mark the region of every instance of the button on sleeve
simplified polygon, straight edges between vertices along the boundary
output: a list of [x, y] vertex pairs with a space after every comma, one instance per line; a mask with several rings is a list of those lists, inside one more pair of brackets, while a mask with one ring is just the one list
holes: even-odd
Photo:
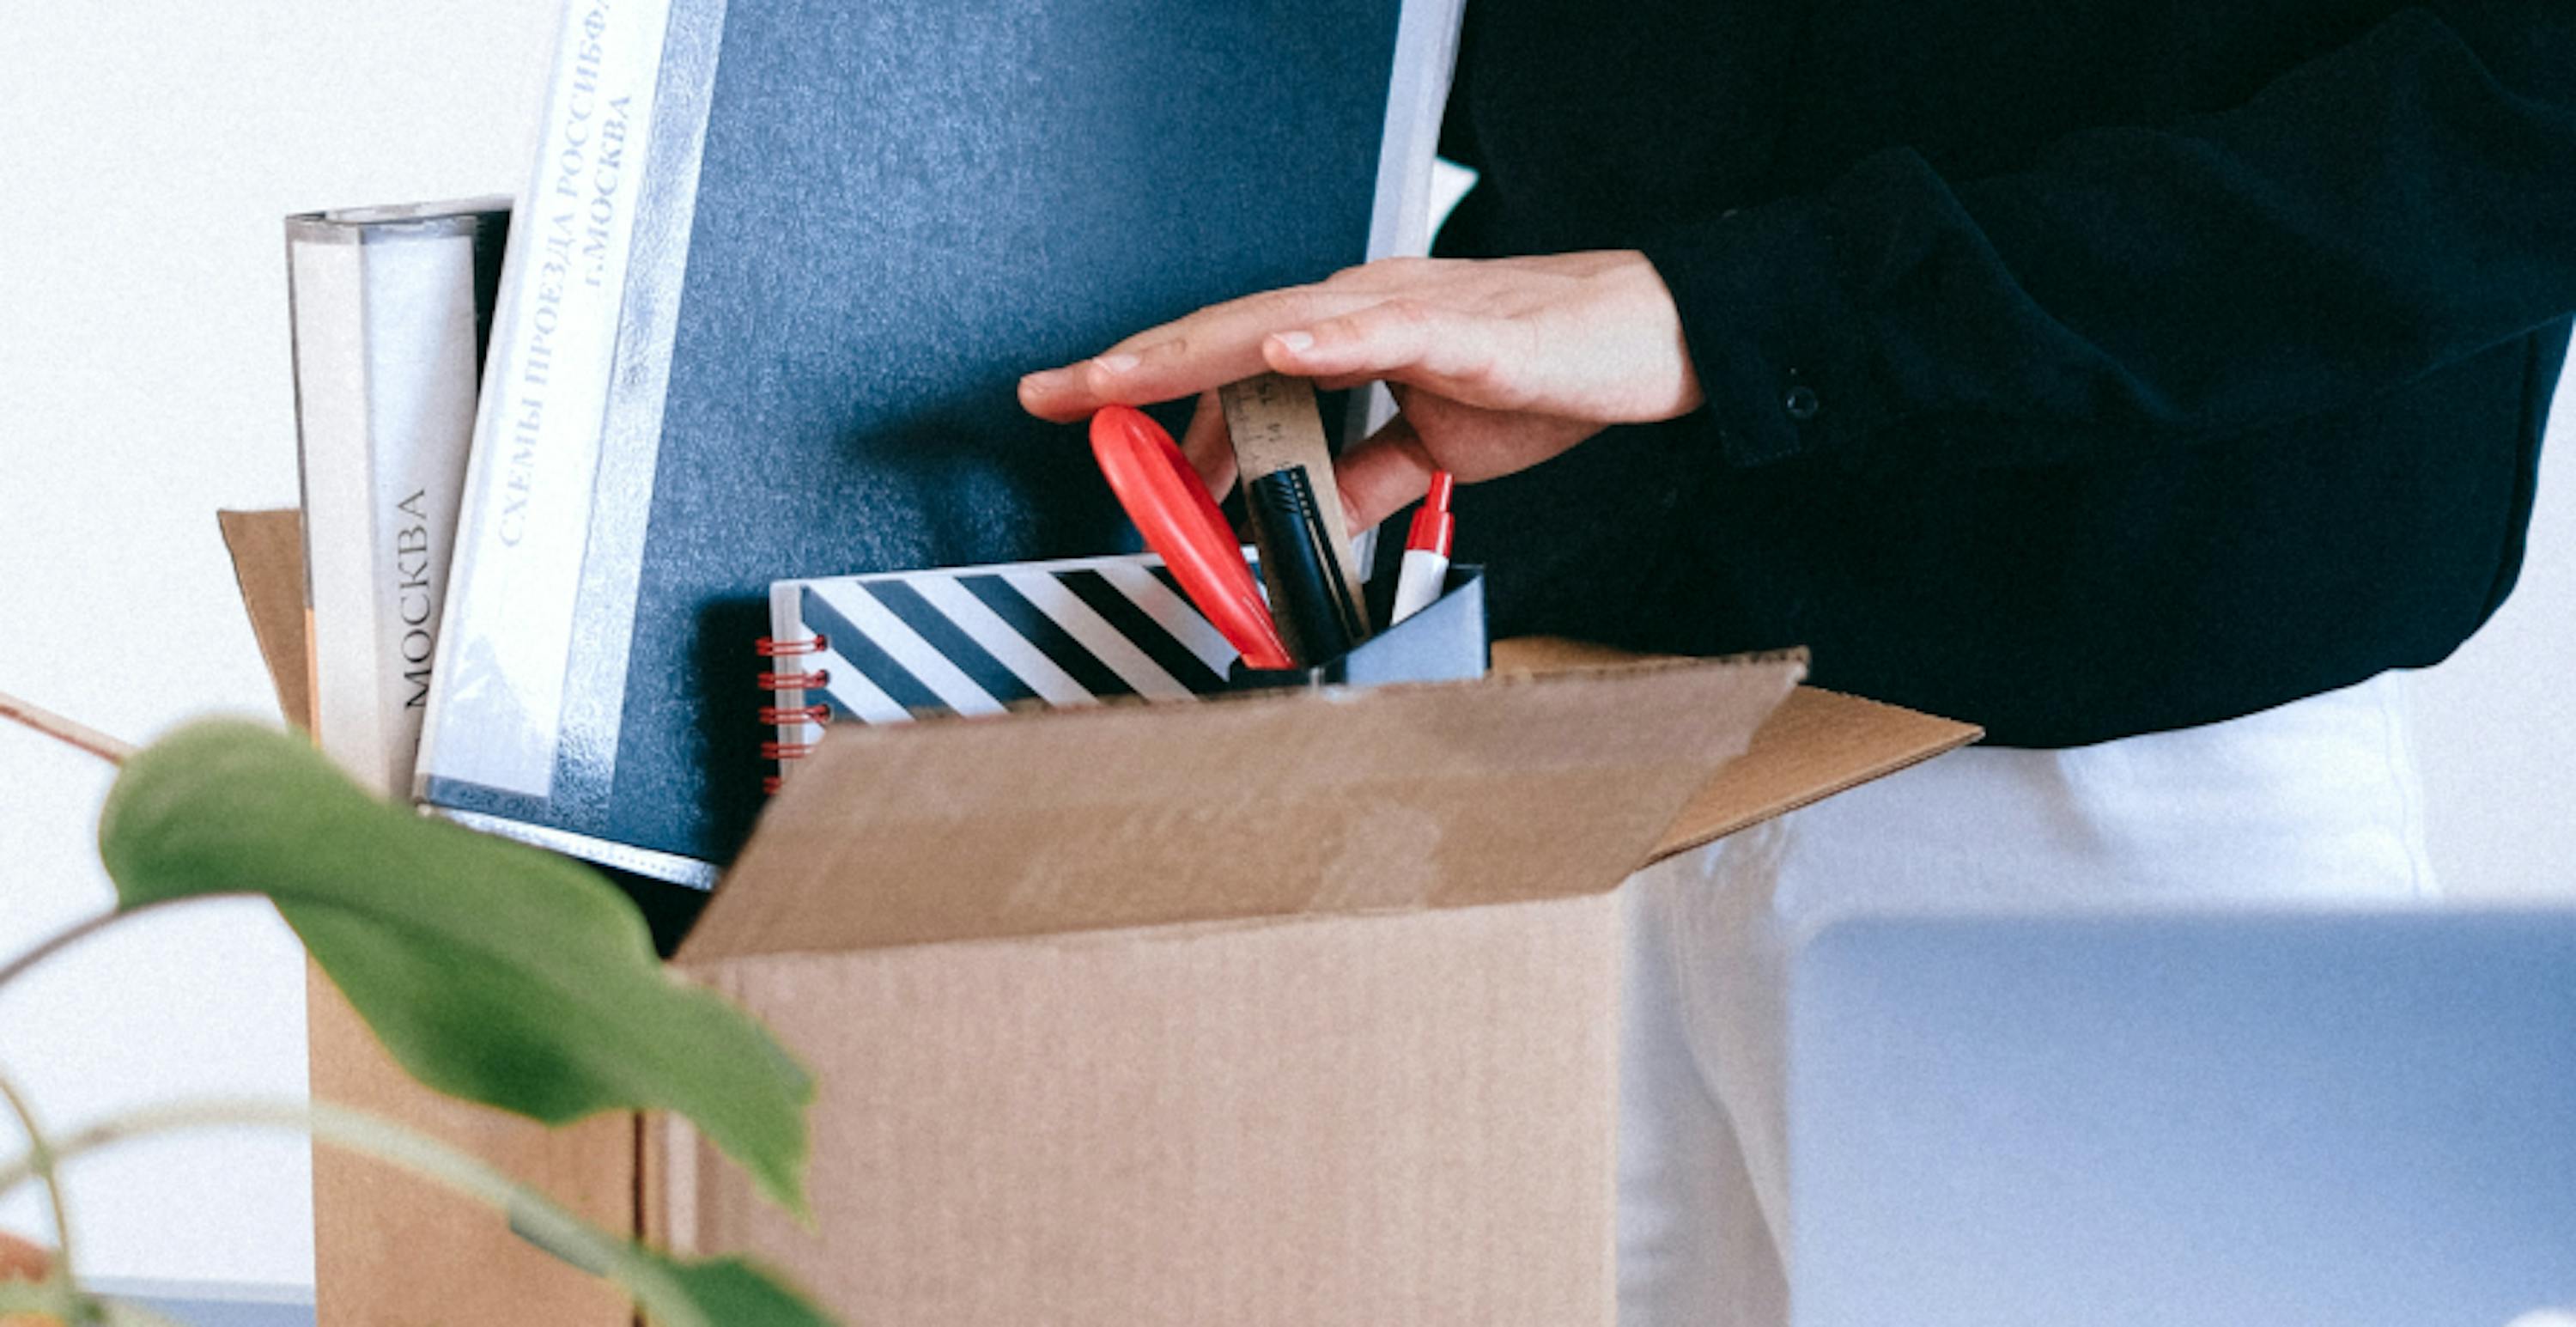
[[1730, 466], [1759, 466], [1803, 455], [1850, 448], [1885, 419], [1872, 398], [1863, 321], [1840, 276], [1831, 211], [1820, 199], [1792, 198], [1732, 212], [1711, 221], [1674, 230], [1639, 246], [1671, 289], [1706, 402], [1703, 412], [1711, 444]]

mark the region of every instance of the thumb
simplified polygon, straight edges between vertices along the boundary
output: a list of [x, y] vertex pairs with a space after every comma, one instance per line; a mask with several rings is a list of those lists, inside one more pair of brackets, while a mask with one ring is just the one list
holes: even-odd
[[1371, 528], [1427, 493], [1436, 465], [1406, 417], [1398, 415], [1360, 444], [1346, 451], [1336, 462], [1335, 471], [1350, 534]]
[[1212, 496], [1221, 499], [1232, 489], [1236, 478], [1237, 464], [1231, 443], [1229, 428], [1218, 393], [1212, 390], [1201, 394], [1180, 446], [1184, 456]]

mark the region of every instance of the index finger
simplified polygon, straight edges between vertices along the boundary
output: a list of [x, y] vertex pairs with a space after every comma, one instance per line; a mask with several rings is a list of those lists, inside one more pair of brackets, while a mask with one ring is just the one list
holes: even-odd
[[1027, 376], [1019, 384], [1019, 401], [1032, 413], [1060, 423], [1081, 419], [1107, 404], [1144, 405], [1194, 394], [1270, 371], [1261, 346], [1269, 335], [1371, 303], [1379, 297], [1309, 286], [1260, 293], [1206, 308], [1181, 319], [1131, 336], [1092, 360]]

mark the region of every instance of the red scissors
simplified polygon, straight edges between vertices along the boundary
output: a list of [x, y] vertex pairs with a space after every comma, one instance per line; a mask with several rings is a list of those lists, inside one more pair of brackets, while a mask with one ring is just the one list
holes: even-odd
[[1220, 510], [1169, 434], [1145, 413], [1125, 405], [1109, 405], [1092, 415], [1088, 432], [1098, 464], [1128, 515], [1195, 605], [1254, 669], [1283, 670], [1293, 666], [1267, 605]]

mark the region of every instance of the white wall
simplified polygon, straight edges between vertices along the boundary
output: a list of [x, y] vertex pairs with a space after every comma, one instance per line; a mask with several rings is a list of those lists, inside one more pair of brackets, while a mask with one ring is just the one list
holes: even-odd
[[[467, 0], [401, 5], [278, 0], [87, 0], [73, 4], [0, 4], [0, 488], [0, 688], [136, 739], [204, 710], [275, 712], [215, 529], [215, 508], [292, 505], [297, 492], [280, 217], [318, 207], [516, 191], [526, 166], [555, 0]], [[292, 939], [264, 905], [222, 904], [164, 914], [72, 952], [0, 998], [0, 1069], [19, 1077], [57, 1127], [139, 1101], [214, 1092], [303, 1094], [301, 963]], [[309, 1178], [303, 1145], [280, 1137], [205, 1137], [132, 1149], [76, 1168], [72, 1183], [85, 1263], [109, 1276], [309, 1283]], [[94, 761], [14, 731], [0, 733], [0, 955], [108, 904], [90, 836], [109, 772]], [[41, 1219], [27, 1199], [0, 1209], [0, 1224], [33, 1232]], [[0, 1150], [16, 1151], [16, 1130], [0, 1126]]]
[[[270, 699], [217, 539], [212, 510], [294, 501], [293, 434], [279, 217], [296, 209], [513, 191], [526, 155], [555, 0], [466, 0], [403, 6], [292, 0], [96, 0], [71, 5], [0, 4], [0, 684], [1, 688], [138, 738], [202, 710], [269, 711]], [[163, 916], [77, 951], [0, 1001], [0, 1067], [26, 1081], [49, 1120], [70, 1124], [130, 1102], [213, 1092], [302, 1092], [300, 965], [291, 939], [262, 906], [226, 905]], [[2576, 702], [2565, 685], [2565, 661], [2576, 657], [2576, 437], [2561, 429], [2524, 588], [2492, 631], [2420, 688], [2436, 847], [2454, 887], [2485, 892], [2576, 891], [2576, 825], [2552, 776], [2576, 746]], [[306, 1161], [296, 1143], [225, 1136], [136, 1149], [75, 1171], [80, 1231], [96, 1271], [126, 1277], [304, 1282], [311, 1273]], [[0, 731], [0, 955], [107, 904], [89, 836], [108, 771], [64, 748]], [[0, 1224], [36, 1230], [34, 1207], [0, 1207]]]

